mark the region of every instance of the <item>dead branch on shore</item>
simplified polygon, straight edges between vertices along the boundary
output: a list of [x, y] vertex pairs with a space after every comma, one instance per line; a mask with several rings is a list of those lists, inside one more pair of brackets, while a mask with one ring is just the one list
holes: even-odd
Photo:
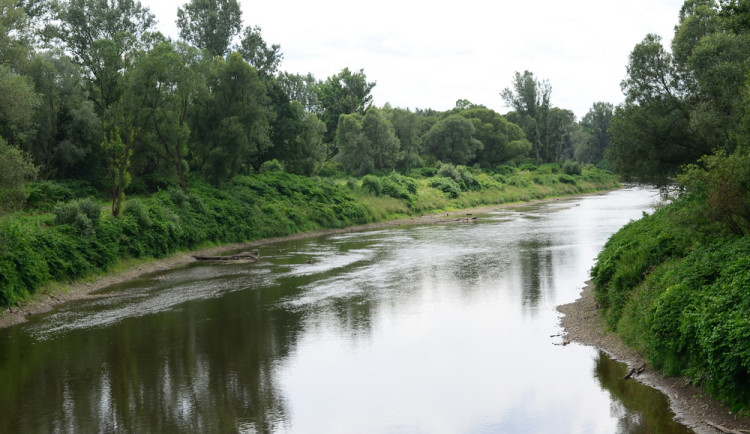
[[255, 250], [254, 251], [241, 253], [236, 255], [218, 256], [192, 255], [193, 258], [199, 261], [246, 261], [253, 262], [257, 261], [260, 257], [259, 251]]
[[712, 423], [713, 422], [706, 421], [706, 424], [725, 434], [744, 434], [740, 431], [731, 429], [724, 427], [724, 426]]

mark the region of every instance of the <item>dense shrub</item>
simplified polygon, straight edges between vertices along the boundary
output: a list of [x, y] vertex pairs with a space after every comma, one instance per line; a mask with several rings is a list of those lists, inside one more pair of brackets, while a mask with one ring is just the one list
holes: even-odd
[[281, 172], [285, 171], [285, 167], [281, 162], [276, 159], [271, 159], [273, 160], [266, 161], [261, 165], [260, 170], [259, 168], [260, 173], [276, 172]]
[[442, 164], [436, 175], [443, 178], [451, 178], [459, 187], [462, 191], [479, 190], [480, 185], [476, 178], [473, 176], [465, 166], [455, 166], [451, 164]]
[[507, 165], [500, 165], [495, 167], [494, 172], [499, 175], [509, 175], [515, 172], [515, 167]]
[[435, 177], [430, 179], [429, 186], [437, 189], [445, 193], [447, 197], [452, 198], [456, 198], [461, 194], [461, 189], [457, 183], [453, 179], [445, 177]]
[[580, 163], [572, 160], [568, 160], [563, 164], [562, 169], [563, 173], [569, 175], [582, 175], [582, 168]]
[[383, 187], [382, 183], [379, 177], [372, 175], [365, 175], [362, 179], [362, 188], [367, 191], [374, 195], [379, 196], [382, 192]]
[[572, 176], [567, 174], [562, 174], [558, 177], [558, 181], [561, 183], [576, 185], [577, 183], [576, 179]]
[[663, 209], [627, 225], [611, 237], [600, 254], [592, 273], [598, 300], [611, 327], [621, 333], [628, 343], [644, 351], [653, 365], [669, 375], [683, 375], [704, 386], [713, 395], [738, 409], [750, 407], [750, 290], [750, 238], [734, 234], [725, 227], [706, 224], [698, 210], [703, 205], [694, 195], [687, 194]]
[[396, 173], [391, 174], [382, 178], [382, 194], [391, 197], [408, 201], [412, 201], [412, 194], [416, 193], [417, 186], [415, 182], [410, 178], [405, 177]]
[[71, 225], [80, 235], [92, 235], [98, 226], [101, 212], [100, 205], [92, 199], [85, 199], [65, 203], [63, 202], [57, 204], [53, 211], [55, 218], [54, 223], [58, 225]]

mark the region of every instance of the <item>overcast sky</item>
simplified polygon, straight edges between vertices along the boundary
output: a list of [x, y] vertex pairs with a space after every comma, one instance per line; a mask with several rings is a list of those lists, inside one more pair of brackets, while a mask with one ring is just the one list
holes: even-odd
[[[351, 70], [363, 69], [368, 79], [377, 83], [373, 91], [375, 106], [381, 106], [388, 102], [395, 107], [446, 110], [453, 108], [459, 98], [506, 113], [508, 109], [498, 94], [510, 86], [515, 72], [532, 71], [537, 78], [550, 80], [552, 106], [573, 110], [579, 120], [597, 100], [619, 104], [624, 100], [618, 83], [624, 78], [629, 52], [649, 33], [660, 34], [669, 45], [683, 0], [475, 0], [446, 2], [441, 0], [383, 0], [366, 2], [347, 0], [273, 0], [257, 1], [241, 0], [244, 25], [260, 26], [267, 44], [279, 44], [284, 55], [280, 70], [303, 74], [310, 72], [318, 79], [325, 79], [347, 67]], [[140, 0], [157, 16], [159, 31], [176, 38], [176, 10], [187, 0]]]

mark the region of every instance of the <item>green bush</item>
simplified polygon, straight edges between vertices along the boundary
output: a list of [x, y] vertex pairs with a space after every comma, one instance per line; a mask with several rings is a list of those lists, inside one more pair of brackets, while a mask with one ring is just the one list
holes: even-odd
[[429, 186], [437, 189], [441, 191], [446, 194], [449, 198], [456, 198], [461, 194], [461, 189], [458, 185], [453, 179], [445, 177], [435, 177], [430, 179]]
[[558, 181], [561, 183], [576, 185], [577, 183], [576, 179], [572, 176], [567, 174], [562, 174], [558, 177]]
[[283, 164], [276, 159], [272, 159], [261, 164], [259, 171], [260, 173], [279, 172], [284, 172], [285, 168]]
[[93, 234], [98, 226], [101, 212], [99, 204], [91, 199], [83, 199], [65, 203], [58, 203], [53, 210], [55, 216], [54, 224], [59, 225], [71, 225], [79, 234], [88, 236]]
[[494, 172], [499, 175], [509, 175], [515, 172], [515, 167], [507, 165], [500, 165], [496, 167], [495, 166]]
[[569, 175], [582, 175], [582, 169], [581, 164], [575, 161], [569, 160], [563, 164], [562, 169], [563, 173]]

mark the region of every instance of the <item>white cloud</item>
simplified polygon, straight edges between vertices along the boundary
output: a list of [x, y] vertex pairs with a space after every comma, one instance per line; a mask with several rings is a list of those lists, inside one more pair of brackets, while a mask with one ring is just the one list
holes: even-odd
[[[241, 0], [245, 25], [260, 26], [266, 42], [280, 44], [285, 57], [280, 69], [305, 74], [311, 71], [319, 80], [335, 74], [345, 67], [355, 70], [363, 68], [369, 80], [378, 82], [372, 92], [377, 106], [390, 102], [394, 106], [443, 110], [451, 109], [457, 99], [466, 99], [502, 112], [507, 112], [499, 96], [500, 91], [510, 85], [514, 72], [529, 70], [552, 85], [552, 105], [573, 110], [580, 119], [596, 101], [605, 101], [617, 104], [623, 100], [619, 85], [624, 76], [629, 53], [648, 33], [658, 33], [669, 44], [682, 0], [539, 0], [535, 1], [477, 0], [471, 2], [410, 0], [384, 0], [377, 2], [276, 0], [271, 2]], [[159, 30], [176, 37], [176, 9], [185, 2], [147, 0], [142, 3], [149, 7], [160, 22]]]

